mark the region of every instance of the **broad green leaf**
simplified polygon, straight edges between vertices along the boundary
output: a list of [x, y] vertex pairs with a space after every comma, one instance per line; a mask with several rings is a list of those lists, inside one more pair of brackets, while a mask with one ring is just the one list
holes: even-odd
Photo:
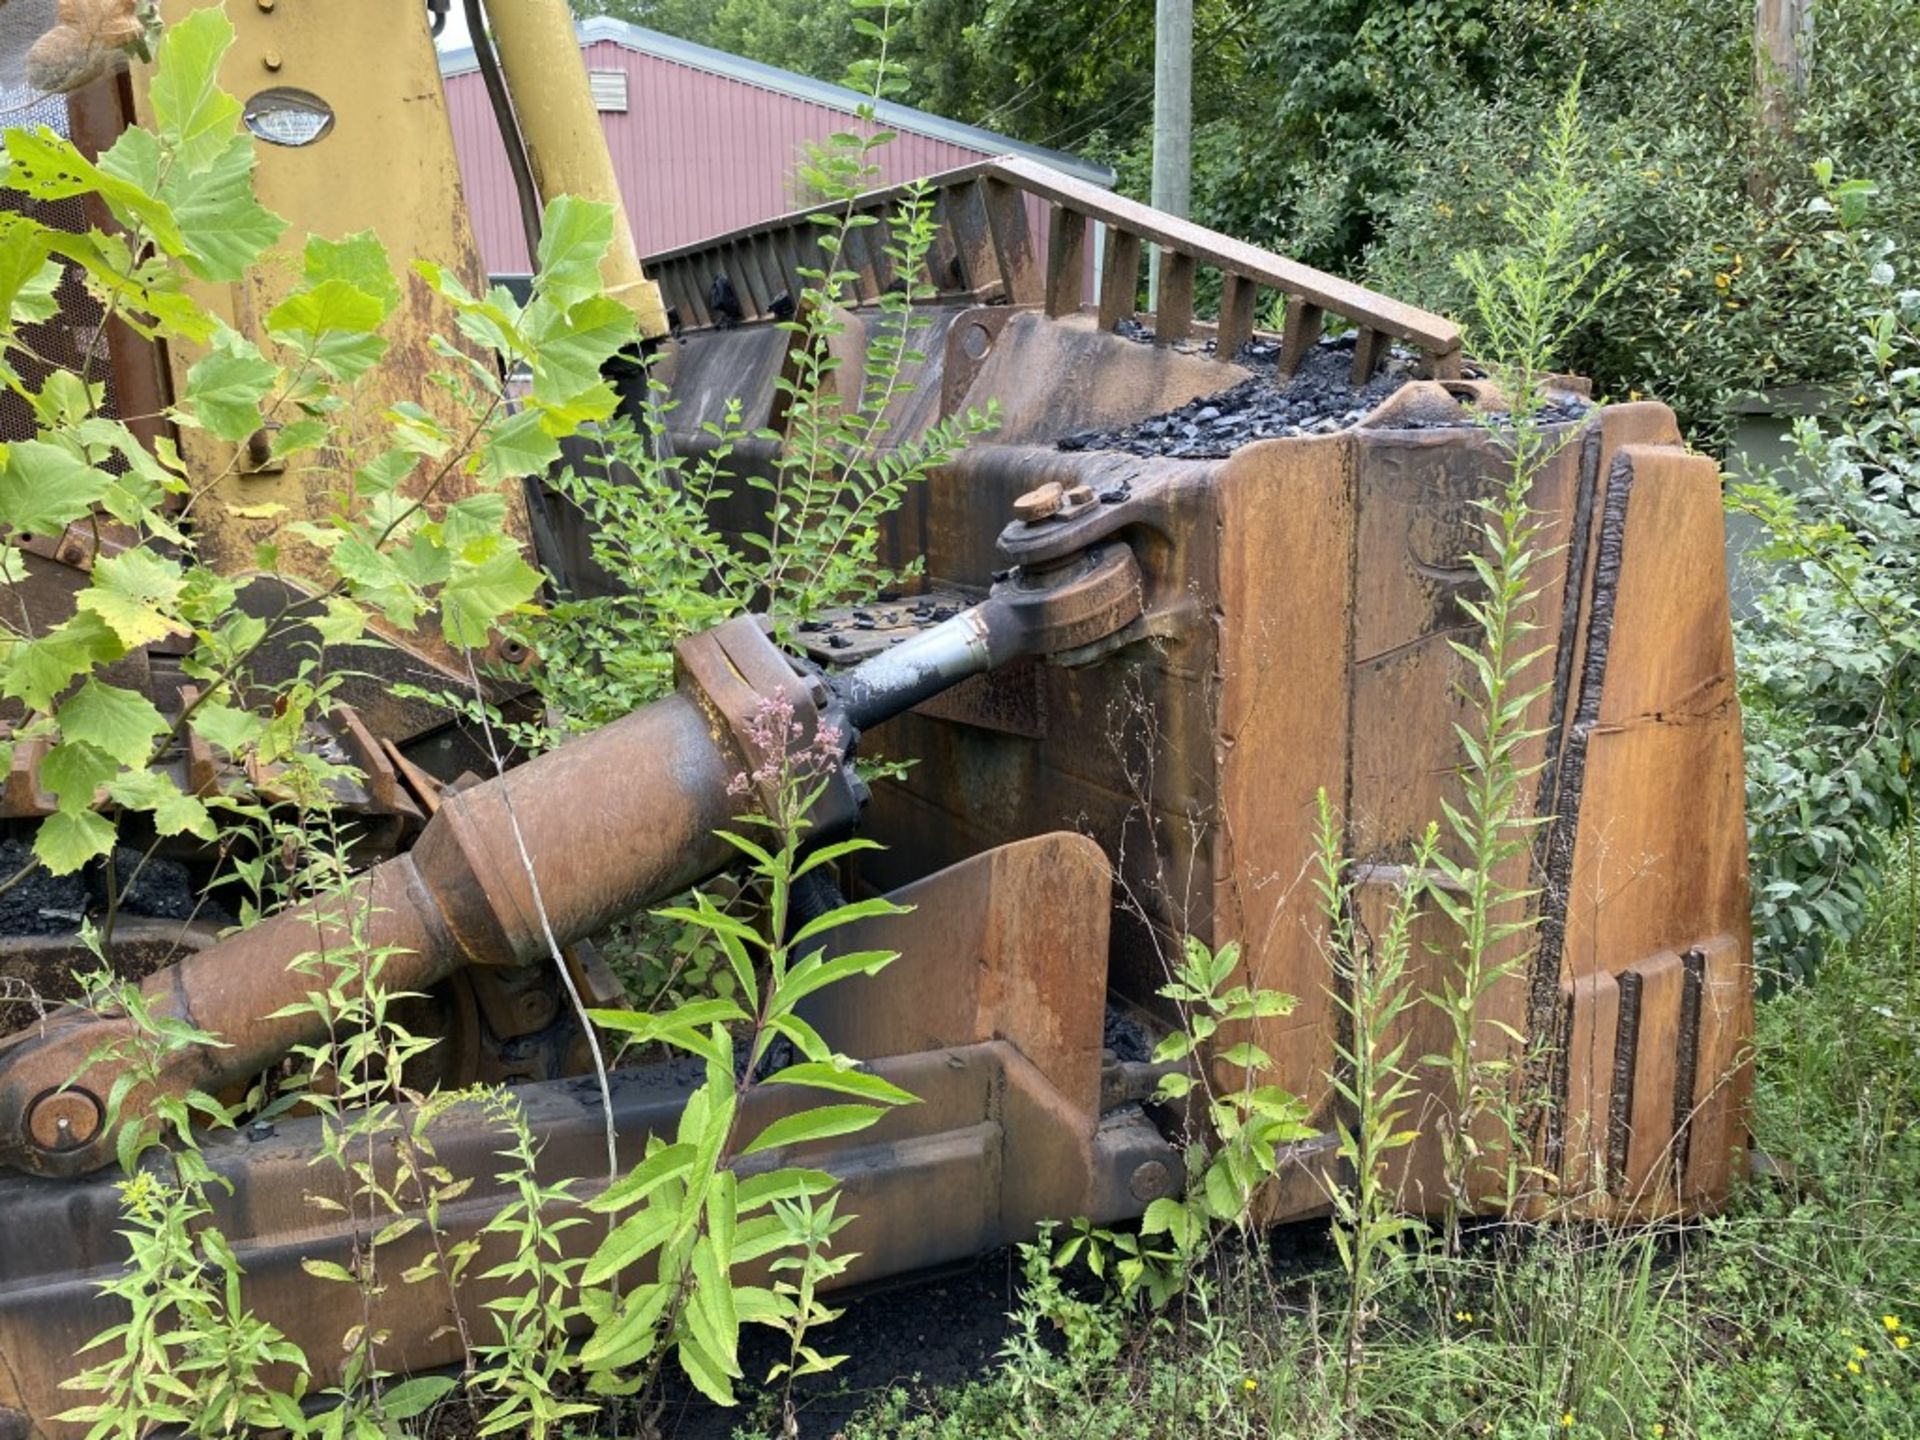
[[150, 550], [138, 547], [95, 562], [92, 586], [80, 592], [75, 602], [82, 610], [92, 612], [108, 625], [129, 649], [178, 633], [184, 633], [188, 628], [165, 612], [179, 600], [185, 582], [177, 564]]
[[52, 319], [59, 309], [55, 293], [63, 274], [63, 268], [59, 262], [49, 259], [31, 276], [20, 283], [11, 300], [10, 315], [15, 323], [44, 321]]
[[735, 1285], [733, 1292], [736, 1311], [742, 1324], [779, 1325], [795, 1313], [795, 1303], [788, 1297], [766, 1288], [757, 1286]]
[[110, 755], [80, 740], [69, 738], [51, 747], [43, 757], [40, 766], [40, 780], [56, 796], [63, 811], [76, 812], [91, 807], [98, 791], [120, 772], [121, 764]]
[[242, 108], [241, 103], [218, 87], [218, 66], [235, 38], [232, 24], [217, 6], [198, 9], [167, 27], [155, 50], [155, 66], [148, 93], [157, 129], [176, 154], [176, 163], [190, 170], [202, 168], [221, 152], [235, 133]]
[[[453, 645], [476, 649], [486, 646], [489, 630], [498, 619], [525, 606], [539, 590], [541, 578], [506, 537], [500, 536], [469, 544], [457, 560], [439, 598], [443, 632]], [[473, 559], [478, 551], [484, 558]]]
[[142, 767], [149, 763], [154, 741], [169, 729], [166, 720], [145, 696], [90, 678], [60, 706], [56, 718], [64, 739], [89, 744], [129, 767]]
[[448, 547], [459, 552], [476, 540], [499, 536], [504, 534], [507, 510], [506, 498], [502, 493], [483, 492], [466, 497], [448, 505], [441, 519], [442, 534]]
[[707, 1232], [711, 1239], [717, 1264], [722, 1273], [730, 1272], [732, 1264], [732, 1251], [737, 1223], [737, 1176], [729, 1169], [721, 1169], [713, 1174], [708, 1190], [706, 1206], [708, 1227]]
[[116, 830], [105, 818], [90, 810], [62, 810], [41, 821], [35, 833], [33, 850], [35, 855], [51, 874], [58, 876], [73, 873], [92, 860], [109, 852], [114, 844]]
[[413, 1419], [422, 1414], [454, 1388], [457, 1382], [454, 1376], [422, 1376], [405, 1380], [384, 1390], [380, 1400], [380, 1410], [388, 1420], [398, 1421]]
[[397, 306], [401, 293], [399, 283], [392, 271], [387, 251], [375, 232], [361, 231], [336, 242], [317, 235], [308, 238], [303, 257], [304, 275], [309, 284], [317, 286], [336, 279], [378, 299], [383, 308], [383, 316]]
[[[45, 126], [8, 128], [1, 139], [10, 161], [5, 177], [8, 185], [38, 199], [63, 199], [98, 192], [121, 221], [137, 231], [143, 231], [170, 254], [182, 254], [186, 245], [169, 205], [152, 195], [145, 176], [133, 183], [107, 168], [126, 146], [157, 150], [152, 136], [136, 127], [128, 129], [97, 166], [86, 160], [72, 144]], [[59, 237], [50, 237], [50, 242], [60, 247]], [[128, 140], [129, 136], [143, 136], [144, 140]]]
[[790, 1010], [809, 994], [857, 974], [872, 975], [898, 959], [898, 952], [881, 950], [852, 952], [818, 964], [804, 962], [791, 973], [776, 998], [775, 1009], [782, 1012]]
[[911, 907], [903, 906], [881, 897], [873, 897], [844, 904], [808, 922], [789, 941], [790, 948], [797, 953], [804, 953], [805, 942], [823, 933], [861, 919], [909, 913]]
[[119, 659], [128, 648], [104, 620], [92, 611], [82, 609], [39, 638], [16, 646], [0, 674], [0, 694], [21, 701], [31, 710], [46, 711], [75, 678], [90, 671], [95, 665]]
[[385, 452], [356, 469], [354, 477], [357, 489], [369, 496], [389, 492], [395, 489], [410, 476], [419, 464], [418, 454], [408, 449], [393, 449]]
[[1193, 1212], [1180, 1200], [1163, 1196], [1149, 1205], [1142, 1219], [1140, 1228], [1142, 1235], [1167, 1234], [1182, 1252], [1190, 1251], [1199, 1238], [1200, 1224]]
[[319, 446], [325, 442], [329, 433], [326, 422], [316, 418], [306, 418], [282, 424], [273, 429], [270, 452], [274, 458], [284, 459]]
[[726, 998], [689, 1002], [663, 1014], [622, 1010], [591, 1009], [587, 1013], [589, 1019], [600, 1028], [630, 1036], [640, 1043], [647, 1043], [672, 1032], [704, 1028], [711, 1024], [730, 1024], [747, 1018], [737, 1003]]
[[200, 800], [182, 792], [170, 778], [150, 770], [129, 770], [109, 782], [108, 791], [112, 800], [123, 808], [152, 813], [155, 830], [162, 835], [189, 834], [210, 842], [218, 839], [218, 831], [211, 814]]
[[603, 1283], [654, 1252], [667, 1238], [674, 1228], [676, 1218], [671, 1205], [656, 1203], [645, 1207], [616, 1226], [601, 1243], [582, 1272], [580, 1283], [587, 1286]]
[[731, 1406], [736, 1403], [731, 1387], [731, 1379], [727, 1370], [691, 1334], [679, 1338], [677, 1352], [682, 1368], [697, 1389], [718, 1405]]
[[793, 1200], [801, 1197], [816, 1198], [831, 1191], [838, 1183], [834, 1177], [825, 1171], [788, 1167], [751, 1176], [738, 1182], [735, 1199], [736, 1215], [745, 1215], [776, 1200]]
[[401, 571], [393, 553], [377, 549], [371, 542], [356, 535], [343, 539], [334, 547], [331, 558], [334, 569], [349, 585], [354, 596], [378, 608], [393, 623], [409, 628], [416, 622], [424, 603], [415, 586]]
[[[49, 259], [49, 248], [43, 231], [34, 226], [20, 225], [0, 234], [0, 313], [9, 315], [13, 323], [44, 320], [53, 314], [52, 289], [60, 276], [60, 267]], [[43, 296], [39, 291], [40, 278], [51, 275]]]
[[238, 282], [287, 228], [284, 221], [261, 205], [254, 195], [252, 181], [255, 157], [251, 137], [238, 133], [212, 166], [200, 172], [173, 177], [165, 192], [187, 244], [187, 266], [204, 280]]
[[768, 1083], [794, 1085], [843, 1093], [887, 1105], [917, 1104], [918, 1097], [876, 1075], [842, 1065], [809, 1062], [791, 1066], [768, 1076]]
[[583, 1347], [579, 1356], [582, 1366], [590, 1371], [626, 1368], [639, 1362], [652, 1352], [658, 1340], [656, 1329], [677, 1287], [654, 1283], [638, 1287], [624, 1297], [618, 1310], [599, 1326]]
[[0, 521], [24, 534], [57, 534], [69, 523], [87, 516], [113, 483], [110, 474], [87, 464], [65, 446], [42, 440], [25, 440], [8, 445], [4, 470], [0, 470]]
[[565, 308], [598, 294], [601, 288], [600, 265], [610, 246], [614, 231], [613, 208], [608, 204], [562, 194], [547, 205], [542, 224], [534, 288]]
[[184, 407], [201, 425], [223, 440], [240, 443], [262, 427], [261, 405], [278, 379], [279, 371], [239, 334], [229, 331], [220, 336], [215, 349], [189, 368]]
[[1216, 1220], [1229, 1221], [1238, 1219], [1241, 1208], [1241, 1200], [1226, 1166], [1217, 1162], [1207, 1169], [1203, 1186], [1208, 1211]]
[[289, 296], [269, 313], [268, 330], [280, 341], [312, 356], [328, 373], [345, 382], [356, 378], [382, 358], [387, 342], [375, 333], [388, 312], [382, 300], [341, 279], [330, 279]]
[[253, 712], [235, 707], [219, 700], [204, 700], [194, 711], [190, 721], [191, 729], [198, 735], [231, 756], [238, 757], [259, 743], [265, 731], [265, 722]]
[[540, 411], [527, 409], [513, 415], [488, 430], [480, 459], [480, 476], [487, 484], [499, 486], [528, 475], [544, 474], [561, 456], [560, 442], [549, 432]]
[[740, 1153], [749, 1155], [772, 1149], [857, 1132], [868, 1128], [885, 1113], [885, 1107], [866, 1104], [843, 1104], [817, 1107], [784, 1117], [769, 1124]]
[[737, 1228], [734, 1240], [733, 1258], [736, 1265], [747, 1264], [789, 1247], [791, 1241], [788, 1223], [777, 1214], [763, 1214], [742, 1220]]
[[68, 431], [86, 422], [100, 397], [104, 397], [104, 385], [89, 386], [75, 372], [56, 370], [49, 375], [31, 402], [42, 427], [49, 430]]
[[544, 403], [562, 404], [597, 385], [606, 362], [635, 339], [637, 323], [634, 313], [618, 301], [598, 295], [564, 310], [542, 296], [528, 307], [521, 328], [534, 374], [533, 398]]
[[704, 1234], [695, 1242], [691, 1265], [694, 1288], [688, 1314], [693, 1336], [727, 1376], [737, 1378], [741, 1372], [737, 1361], [739, 1322], [734, 1306], [730, 1278], [720, 1261], [711, 1234]]
[[681, 1176], [695, 1157], [695, 1148], [690, 1144], [668, 1144], [643, 1159], [631, 1172], [586, 1203], [589, 1209], [602, 1212], [615, 1212], [627, 1208], [645, 1197], [667, 1181]]
[[311, 617], [310, 622], [324, 644], [333, 645], [351, 644], [363, 638], [367, 630], [368, 616], [364, 608], [347, 598], [335, 596], [326, 599], [321, 615]]

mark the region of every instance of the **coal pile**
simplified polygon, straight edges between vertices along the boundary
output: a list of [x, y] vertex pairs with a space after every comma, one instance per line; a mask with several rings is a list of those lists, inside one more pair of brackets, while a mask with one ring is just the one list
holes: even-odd
[[1294, 377], [1283, 385], [1276, 381], [1279, 345], [1260, 340], [1243, 347], [1235, 361], [1256, 373], [1233, 387], [1117, 431], [1068, 436], [1057, 443], [1062, 450], [1116, 450], [1137, 455], [1197, 459], [1223, 458], [1252, 441], [1285, 436], [1329, 433], [1349, 427], [1411, 379], [1409, 360], [1393, 354], [1364, 388], [1350, 384], [1354, 340], [1351, 335], [1321, 342], [1308, 353]]
[[[1245, 445], [1264, 439], [1333, 433], [1351, 427], [1412, 379], [1413, 356], [1396, 349], [1364, 387], [1350, 384], [1355, 338], [1350, 335], [1324, 340], [1308, 352], [1291, 381], [1277, 382], [1278, 343], [1258, 340], [1242, 348], [1235, 362], [1256, 373], [1235, 386], [1116, 431], [1075, 434], [1059, 440], [1058, 448], [1068, 451], [1118, 451], [1144, 457], [1155, 456], [1200, 460], [1224, 458]], [[1550, 404], [1540, 418], [1547, 424], [1578, 418], [1586, 407], [1571, 399]], [[1427, 428], [1442, 422], [1407, 419], [1396, 428]]]

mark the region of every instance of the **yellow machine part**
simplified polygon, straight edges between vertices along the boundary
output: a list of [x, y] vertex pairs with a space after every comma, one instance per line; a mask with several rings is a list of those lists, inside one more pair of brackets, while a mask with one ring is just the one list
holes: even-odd
[[[300, 278], [299, 253], [310, 234], [334, 239], [370, 230], [384, 243], [401, 281], [403, 298], [384, 330], [391, 347], [386, 361], [367, 376], [334, 446], [321, 454], [348, 465], [382, 449], [380, 413], [400, 400], [417, 401], [452, 422], [455, 409], [427, 378], [446, 364], [431, 349], [433, 335], [456, 336], [453, 314], [408, 267], [414, 259], [432, 259], [477, 288], [486, 278], [466, 209], [435, 49], [420, 5], [406, 0], [224, 0], [237, 37], [222, 67], [221, 84], [243, 100], [271, 87], [295, 87], [324, 99], [336, 118], [329, 134], [299, 148], [258, 141], [257, 193], [262, 203], [289, 223], [279, 247], [238, 284], [199, 286], [199, 298], [241, 333], [262, 342], [264, 318]], [[344, 476], [324, 458], [262, 469], [205, 431], [182, 428], [180, 450], [196, 476], [219, 477], [195, 511], [202, 558], [230, 574], [254, 572], [258, 546], [276, 540], [288, 524], [323, 516]], [[280, 550], [275, 572], [297, 585], [325, 585], [320, 556], [288, 544]], [[507, 495], [507, 529], [523, 541], [530, 535], [524, 498], [514, 486]], [[436, 635], [413, 634], [406, 647], [449, 667], [455, 658]], [[482, 487], [456, 472], [440, 480], [435, 497], [452, 502]], [[162, 15], [170, 23], [206, 5], [206, 0], [164, 0]], [[168, 357], [177, 390], [197, 354], [177, 346]], [[137, 113], [147, 120], [146, 73], [135, 73]]]
[[525, 143], [536, 188], [544, 202], [564, 193], [611, 204], [616, 232], [601, 269], [608, 293], [634, 310], [643, 334], [656, 340], [669, 332], [660, 287], [643, 272], [602, 126], [591, 92], [567, 0], [496, 0], [489, 13], [501, 68]]

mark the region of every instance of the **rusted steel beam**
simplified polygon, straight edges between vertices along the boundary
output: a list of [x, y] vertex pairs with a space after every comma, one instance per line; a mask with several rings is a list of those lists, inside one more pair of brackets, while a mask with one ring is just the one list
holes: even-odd
[[[1137, 258], [1141, 244], [1150, 243], [1187, 265], [1207, 265], [1220, 271], [1240, 307], [1251, 304], [1233, 284], [1276, 290], [1320, 312], [1338, 315], [1358, 328], [1417, 348], [1428, 373], [1440, 379], [1458, 375], [1461, 338], [1458, 327], [1441, 316], [1109, 192], [1023, 158], [1001, 157], [931, 177], [939, 236], [930, 265], [936, 292], [1005, 299], [1014, 304], [1048, 304], [1052, 314], [1063, 314], [1065, 271], [1050, 258], [1044, 277], [1031, 262], [1021, 198], [1037, 196], [1061, 212], [1106, 226], [1109, 256], [1130, 246]], [[708, 256], [746, 237], [809, 231], [818, 216], [840, 208], [824, 204], [653, 256], [646, 263], [655, 272], [685, 259]], [[884, 209], [908, 197], [907, 186], [895, 186], [862, 196], [861, 205]], [[1130, 298], [1120, 310], [1117, 295], [1102, 287], [1103, 326], [1132, 315]], [[948, 255], [959, 260], [955, 274]]]
[[1057, 204], [1050, 207], [1046, 311], [1049, 316], [1056, 317], [1078, 314], [1083, 298], [1085, 253], [1088, 225], [1085, 215]]
[[[547, 956], [550, 940], [567, 944], [715, 872], [733, 853], [716, 832], [752, 802], [728, 792], [732, 776], [755, 767], [748, 726], [762, 698], [784, 692], [806, 736], [822, 721], [813, 692], [752, 620], [739, 620], [694, 637], [680, 648], [682, 683], [678, 693], [495, 779], [446, 796], [411, 851], [369, 870], [343, 895], [289, 910], [152, 978], [143, 986], [157, 1014], [185, 1019], [219, 1037], [221, 1047], [178, 1050], [161, 1070], [165, 1088], [218, 1090], [325, 1033], [322, 1017], [274, 1013], [301, 1000], [312, 981], [288, 966], [303, 956], [343, 947], [387, 950], [386, 982], [396, 991], [421, 991], [465, 965], [518, 965]], [[74, 1177], [100, 1167], [114, 1154], [103, 1103], [123, 1066], [94, 1060], [97, 1050], [127, 1022], [64, 1011], [0, 1055], [0, 1114], [13, 1120], [0, 1134], [0, 1163], [31, 1173]], [[35, 1131], [34, 1116], [44, 1098], [73, 1082], [70, 1093], [92, 1103], [90, 1123], [72, 1125], [51, 1145]], [[842, 781], [828, 828], [852, 820], [856, 805]], [[136, 1090], [126, 1104], [137, 1107], [148, 1098]]]
[[1278, 366], [1278, 377], [1283, 381], [1291, 378], [1297, 371], [1306, 354], [1321, 337], [1324, 316], [1321, 308], [1297, 297], [1289, 300], [1286, 309], [1281, 354]]
[[997, 261], [1010, 303], [1021, 305], [1039, 304], [1044, 297], [1045, 280], [1034, 253], [1022, 191], [994, 176], [988, 176], [981, 181]]
[[1106, 232], [1099, 302], [1099, 325], [1102, 330], [1111, 330], [1135, 314], [1142, 249], [1140, 237], [1130, 232], [1110, 227]]
[[1251, 338], [1254, 330], [1258, 296], [1258, 285], [1246, 277], [1228, 273], [1224, 276], [1215, 351], [1217, 358], [1231, 361]]
[[[741, 1175], [784, 1164], [815, 1165], [844, 1178], [842, 1213], [857, 1216], [843, 1242], [860, 1256], [837, 1286], [927, 1268], [1025, 1238], [1040, 1219], [1080, 1214], [1104, 1224], [1133, 1215], [1180, 1184], [1180, 1157], [1138, 1109], [1105, 1115], [1099, 1096], [1110, 875], [1105, 855], [1086, 837], [1058, 832], [999, 848], [908, 886], [894, 897], [912, 912], [860, 922], [841, 937], [848, 949], [899, 948], [903, 957], [881, 974], [820, 992], [808, 1009], [821, 1034], [920, 1101], [890, 1112], [852, 1145], [831, 1140], [755, 1156], [735, 1167]], [[208, 1141], [206, 1159], [232, 1190], [212, 1189], [215, 1223], [241, 1260], [248, 1309], [281, 1328], [317, 1365], [316, 1385], [337, 1383], [340, 1335], [365, 1320], [356, 1286], [315, 1284], [302, 1261], [353, 1262], [355, 1229], [314, 1209], [309, 1196], [346, 1200], [344, 1177], [314, 1163], [322, 1119]], [[48, 1418], [78, 1402], [60, 1383], [76, 1368], [72, 1358], [104, 1323], [97, 1283], [124, 1262], [115, 1176], [72, 1182], [0, 1176], [0, 1210], [21, 1233], [47, 1233], [44, 1245], [0, 1247], [0, 1404], [49, 1435]], [[482, 1233], [510, 1194], [498, 1173], [502, 1131], [483, 1105], [469, 1101], [436, 1119], [431, 1132], [438, 1163], [474, 1185], [438, 1212], [441, 1243], [480, 1242], [458, 1294], [469, 1317], [500, 1292], [483, 1278], [511, 1238]], [[570, 1178], [576, 1204], [605, 1188], [604, 1115], [594, 1086], [571, 1080], [519, 1086], [509, 1093], [541, 1141], [537, 1170], [544, 1182]], [[679, 1062], [613, 1071], [610, 1096], [621, 1165], [637, 1162], [650, 1135], [671, 1134], [700, 1068]], [[413, 1371], [461, 1360], [444, 1286], [387, 1285], [371, 1298], [374, 1322], [392, 1333], [389, 1364]], [[809, 1101], [798, 1088], [767, 1086], [748, 1094], [740, 1133], [748, 1135]], [[423, 1231], [380, 1252], [390, 1275], [424, 1259], [434, 1240]], [[590, 1249], [604, 1232], [597, 1224], [569, 1228], [567, 1244]]]
[[1193, 257], [1174, 251], [1163, 250], [1159, 257], [1158, 289], [1154, 329], [1156, 341], [1163, 343], [1186, 339], [1192, 334], [1195, 267]]
[[948, 201], [946, 211], [960, 268], [962, 286], [985, 299], [992, 293], [1005, 294], [1006, 278], [1001, 275], [986, 198], [981, 186], [971, 180], [947, 187]]
[[1379, 330], [1363, 326], [1355, 333], [1355, 346], [1350, 379], [1356, 387], [1363, 386], [1368, 382], [1386, 354], [1388, 347], [1388, 337]]

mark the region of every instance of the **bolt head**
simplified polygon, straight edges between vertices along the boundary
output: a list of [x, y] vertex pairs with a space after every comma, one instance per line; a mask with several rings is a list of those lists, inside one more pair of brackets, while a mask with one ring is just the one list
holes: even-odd
[[1067, 499], [1065, 489], [1058, 482], [1050, 481], [1014, 499], [1013, 508], [1016, 518], [1028, 524], [1038, 523], [1058, 513]]
[[1163, 1197], [1170, 1192], [1172, 1177], [1169, 1168], [1160, 1160], [1149, 1160], [1135, 1168], [1129, 1182], [1129, 1190], [1137, 1200], [1148, 1202]]

